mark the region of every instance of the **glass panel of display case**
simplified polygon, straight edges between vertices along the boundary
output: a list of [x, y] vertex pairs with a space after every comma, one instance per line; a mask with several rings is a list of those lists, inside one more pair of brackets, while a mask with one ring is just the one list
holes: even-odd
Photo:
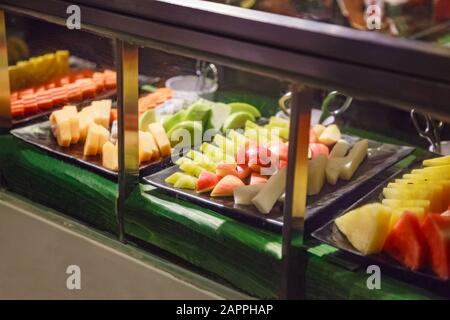
[[449, 23], [450, 15], [450, 7], [448, 1], [444, 0], [330, 0], [323, 1], [311, 0], [242, 0], [211, 0], [211, 1], [262, 11], [304, 19], [351, 27], [359, 30], [370, 31], [374, 30], [388, 35], [432, 42], [444, 46], [450, 46], [450, 27]]
[[[117, 142], [117, 79], [114, 55], [114, 44], [111, 39], [81, 30], [71, 30], [64, 26], [22, 16], [6, 13], [7, 40], [12, 122], [11, 135], [25, 142], [28, 147], [34, 146], [39, 150], [51, 155], [55, 160], [55, 176], [49, 175], [49, 183], [30, 177], [34, 188], [46, 190], [47, 196], [56, 197], [51, 200], [42, 200], [47, 197], [37, 192], [29, 193], [25, 187], [19, 183], [25, 173], [34, 177], [41, 169], [45, 172], [48, 168], [40, 167], [37, 156], [30, 153], [30, 168], [28, 173], [12, 171], [5, 176], [6, 184], [15, 191], [24, 194], [37, 201], [56, 203], [56, 208], [109, 231], [116, 232], [115, 201], [107, 201], [104, 194], [100, 190], [108, 190], [117, 195], [118, 164], [116, 148], [105, 148], [105, 143], [115, 146]], [[101, 181], [98, 193], [94, 193], [87, 174], [83, 174], [84, 170], [98, 175]], [[71, 189], [78, 182], [71, 178], [71, 174], [78, 175], [86, 184], [86, 188]], [[68, 176], [61, 172], [71, 172]], [[96, 216], [93, 211], [101, 213]], [[91, 207], [86, 210], [85, 204]]]

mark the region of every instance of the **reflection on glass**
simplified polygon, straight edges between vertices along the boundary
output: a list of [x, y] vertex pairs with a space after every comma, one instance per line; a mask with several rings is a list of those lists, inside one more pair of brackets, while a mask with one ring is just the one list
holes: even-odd
[[320, 0], [209, 0], [216, 2], [283, 15], [346, 26], [361, 30], [377, 31], [390, 35], [437, 43], [444, 46], [450, 46], [450, 0]]

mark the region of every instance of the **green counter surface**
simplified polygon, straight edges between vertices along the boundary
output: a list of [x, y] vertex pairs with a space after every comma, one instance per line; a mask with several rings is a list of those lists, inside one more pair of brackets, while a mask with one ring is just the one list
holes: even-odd
[[[126, 233], [174, 255], [211, 275], [253, 296], [260, 298], [276, 298], [280, 279], [281, 251], [281, 235], [260, 230], [239, 222], [215, 212], [161, 193], [149, 186], [139, 185], [127, 201], [126, 226]], [[10, 190], [26, 197], [33, 201], [46, 205], [83, 221], [101, 230], [116, 233], [116, 206], [117, 188], [116, 184], [90, 171], [62, 161], [8, 134], [2, 134], [0, 138], [0, 146], [1, 182]], [[384, 275], [382, 279], [382, 286], [380, 290], [368, 290], [366, 284], [368, 275], [363, 270], [351, 271], [330, 258], [335, 250], [327, 246], [320, 246], [309, 251], [298, 241], [297, 250], [307, 256], [305, 279], [305, 298], [310, 299], [419, 299], [442, 298], [420, 288]]]

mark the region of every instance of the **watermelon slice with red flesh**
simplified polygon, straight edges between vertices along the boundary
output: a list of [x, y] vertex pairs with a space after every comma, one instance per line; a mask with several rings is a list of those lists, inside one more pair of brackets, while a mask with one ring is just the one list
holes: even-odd
[[385, 242], [383, 250], [395, 259], [407, 267], [412, 270], [418, 270], [425, 267], [428, 257], [428, 249], [426, 241], [422, 233], [419, 221], [416, 215], [412, 213], [405, 212], [401, 217], [389, 234]]
[[428, 213], [422, 225], [422, 232], [428, 244], [430, 252], [430, 257], [431, 267], [435, 274], [436, 274], [441, 278], [446, 280], [450, 278], [450, 217], [433, 213]]
[[203, 170], [200, 174], [197, 181], [196, 187], [196, 191], [199, 193], [208, 192], [212, 190], [216, 186], [220, 179], [217, 175], [213, 173], [206, 170]]

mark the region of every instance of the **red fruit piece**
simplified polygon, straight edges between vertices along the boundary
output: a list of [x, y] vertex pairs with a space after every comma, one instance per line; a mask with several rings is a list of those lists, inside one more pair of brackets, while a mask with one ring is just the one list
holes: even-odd
[[199, 193], [208, 192], [210, 191], [216, 186], [220, 179], [217, 175], [206, 170], [203, 170], [200, 174], [198, 180], [197, 179], [196, 191]]
[[252, 173], [251, 176], [250, 181], [250, 185], [258, 184], [262, 183], [266, 183], [268, 179], [266, 176], [263, 176], [257, 173]]
[[281, 160], [280, 161], [278, 167], [280, 169], [281, 169], [287, 166], [287, 161]]
[[251, 173], [252, 170], [246, 165], [237, 165], [237, 171], [238, 177], [242, 180], [243, 180], [248, 177]]
[[229, 196], [233, 196], [233, 192], [235, 188], [246, 185], [239, 178], [233, 175], [228, 175], [221, 179], [214, 188], [210, 195], [213, 197]]
[[449, 279], [450, 275], [450, 216], [443, 216], [439, 214], [429, 213], [426, 216], [422, 226], [422, 232], [428, 244], [430, 252], [431, 269], [442, 279]]
[[327, 156], [329, 155], [329, 150], [327, 146], [323, 144], [319, 143], [310, 143], [309, 147], [311, 151], [311, 157], [313, 158], [321, 154], [323, 154]]
[[422, 233], [418, 218], [414, 213], [405, 212], [401, 217], [389, 234], [385, 242], [383, 250], [395, 259], [412, 270], [418, 270], [424, 268], [427, 261], [428, 255], [428, 249], [426, 241]]
[[288, 155], [288, 147], [285, 143], [278, 141], [275, 142], [269, 143], [267, 146], [271, 153], [270, 157], [271, 155], [272, 160], [280, 161], [282, 160], [287, 161]]
[[271, 164], [271, 152], [268, 148], [261, 146], [249, 146], [246, 150], [245, 158], [247, 163], [249, 166], [253, 165], [257, 165], [261, 167], [269, 167]]

